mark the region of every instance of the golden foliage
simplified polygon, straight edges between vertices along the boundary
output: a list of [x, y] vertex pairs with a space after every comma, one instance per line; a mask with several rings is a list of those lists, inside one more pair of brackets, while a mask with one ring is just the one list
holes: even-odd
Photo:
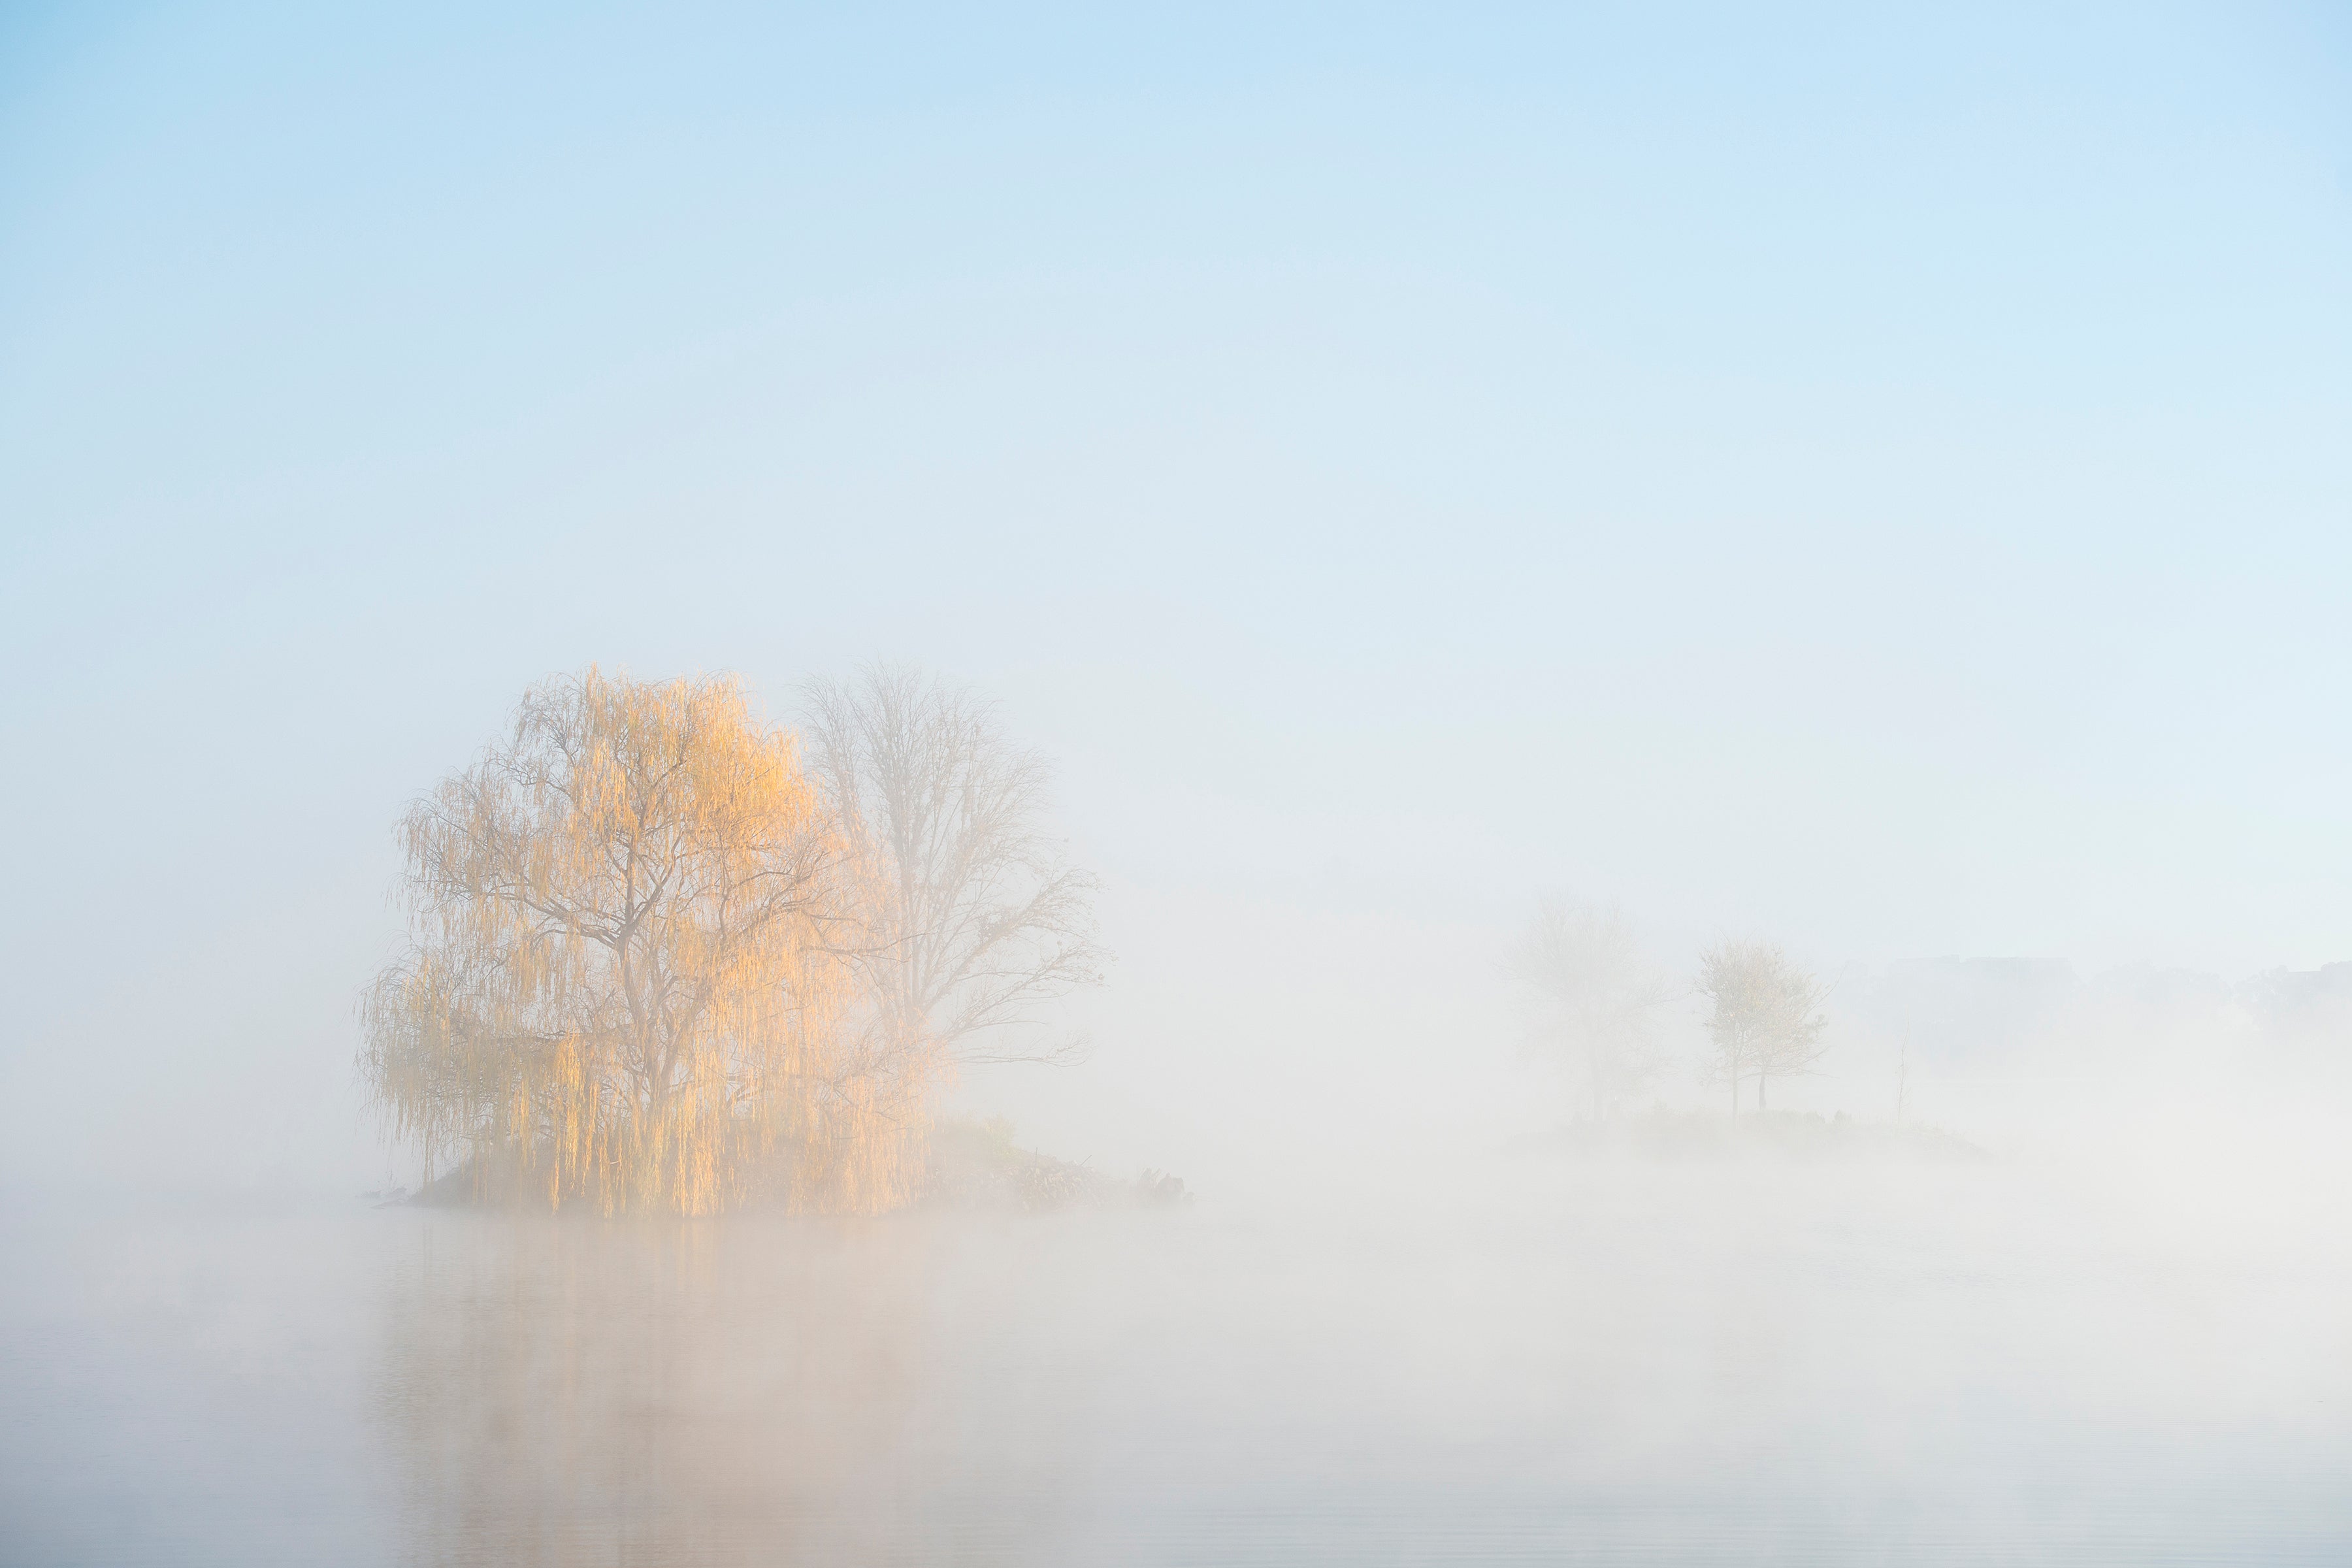
[[506, 741], [413, 805], [400, 825], [413, 944], [365, 998], [361, 1067], [395, 1134], [421, 1145], [428, 1163], [468, 1159], [478, 1184], [534, 1191], [549, 1203], [707, 1214], [769, 1195], [804, 1211], [877, 1212], [907, 1201], [920, 1155], [921, 1111], [935, 1065], [926, 1042], [874, 1025], [852, 962], [866, 891], [824, 803], [802, 769], [794, 737], [758, 723], [731, 677], [643, 684], [591, 670], [530, 691]]

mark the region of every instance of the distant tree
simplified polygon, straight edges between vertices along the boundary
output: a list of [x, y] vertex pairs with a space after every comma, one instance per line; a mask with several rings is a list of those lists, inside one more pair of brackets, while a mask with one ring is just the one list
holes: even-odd
[[1769, 1079], [1808, 1074], [1827, 1048], [1822, 1039], [1827, 1019], [1821, 1010], [1828, 988], [1789, 960], [1780, 948], [1769, 943], [1725, 942], [1702, 953], [1697, 992], [1711, 1004], [1706, 1026], [1717, 1051], [1717, 1070], [1731, 1084], [1734, 1113], [1738, 1111], [1740, 1081], [1751, 1076], [1758, 1081], [1758, 1109], [1768, 1109]]
[[1510, 971], [1522, 986], [1528, 1042], [1536, 1051], [1569, 1066], [1590, 1115], [1600, 1120], [1616, 1097], [1638, 1091], [1656, 1075], [1662, 1064], [1654, 1042], [1656, 1016], [1675, 989], [1648, 965], [1621, 912], [1616, 908], [1586, 909], [1547, 899], [1513, 954]]
[[896, 1041], [924, 1044], [964, 1063], [1031, 1059], [1072, 1055], [1074, 1045], [1041, 1051], [1006, 1041], [1013, 1027], [1043, 1022], [1045, 1003], [1099, 980], [1107, 956], [1094, 937], [1094, 878], [1063, 864], [1058, 845], [1044, 832], [1049, 774], [1043, 759], [1005, 738], [988, 706], [971, 692], [903, 667], [877, 666], [849, 682], [811, 682], [804, 689], [803, 722], [811, 745], [811, 762], [874, 894], [859, 963], [886, 1032]]
[[505, 739], [411, 807], [400, 826], [412, 939], [407, 956], [379, 977], [364, 1001], [361, 1070], [396, 1133], [420, 1145], [428, 1165], [463, 1156], [479, 1182], [525, 1186], [551, 1202], [709, 1213], [772, 1189], [797, 1207], [870, 1212], [910, 1196], [929, 1066], [919, 1049], [884, 1039], [860, 1017], [855, 973], [837, 951], [865, 899], [858, 863], [803, 769], [794, 737], [757, 723], [731, 678], [641, 684], [591, 669], [528, 692]]

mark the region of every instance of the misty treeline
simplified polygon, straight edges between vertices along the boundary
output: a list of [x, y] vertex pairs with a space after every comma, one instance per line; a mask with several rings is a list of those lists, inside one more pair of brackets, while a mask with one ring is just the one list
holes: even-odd
[[1947, 957], [1902, 960], [1848, 972], [1841, 985], [1841, 1017], [1853, 1035], [1906, 1040], [1912, 1059], [1941, 1071], [1966, 1068], [2007, 1076], [2043, 1069], [2109, 1082], [2170, 1083], [2228, 1078], [2312, 1088], [2345, 1085], [2352, 1062], [2343, 1046], [2352, 1038], [2352, 963], [2337, 962], [2304, 971], [2278, 968], [2235, 979], [2184, 967], [2143, 962], [2084, 972], [2055, 957]]
[[[2055, 958], [1941, 958], [1842, 968], [1840, 1013], [1849, 1045], [1870, 1043], [1885, 1057], [1898, 1117], [1909, 1069], [2062, 1072], [2106, 1079], [2237, 1078], [2310, 1084], [2352, 1082], [2352, 962], [2306, 971], [2272, 970], [2237, 982], [2188, 970], [2137, 963], [2084, 976]], [[1616, 909], [1544, 901], [1508, 957], [1530, 1051], [1567, 1070], [1579, 1114], [1595, 1119], [1658, 1084], [1673, 1066], [1661, 1037], [1693, 1009], [1710, 1044], [1701, 1076], [1729, 1090], [1731, 1110], [1769, 1109], [1776, 1083], [1817, 1072], [1827, 1049], [1829, 985], [1769, 942], [1725, 939], [1700, 952], [1691, 972], [1670, 977], [1645, 957], [1624, 917]]]
[[1613, 907], [1589, 908], [1547, 900], [1514, 952], [1509, 971], [1521, 988], [1529, 1046], [1570, 1068], [1584, 1112], [1598, 1120], [1616, 1101], [1650, 1087], [1668, 1067], [1658, 1036], [1665, 1008], [1690, 994], [1706, 1004], [1705, 1025], [1714, 1048], [1708, 1072], [1729, 1086], [1733, 1113], [1740, 1109], [1743, 1085], [1753, 1082], [1757, 1109], [1768, 1109], [1771, 1080], [1811, 1074], [1825, 1052], [1827, 986], [1769, 942], [1726, 940], [1701, 952], [1695, 979], [1679, 984], [1654, 967], [1643, 955], [1622, 913]]
[[705, 1214], [766, 1200], [800, 1211], [871, 1214], [915, 1195], [931, 1096], [959, 1062], [1007, 1058], [1045, 1003], [1099, 977], [1090, 876], [1064, 865], [1043, 828], [1047, 773], [971, 693], [900, 668], [803, 687], [798, 729], [764, 722], [731, 675], [644, 683], [593, 668], [530, 689], [499, 740], [409, 808], [398, 825], [408, 946], [364, 994], [360, 1068], [392, 1134], [421, 1152], [427, 1171], [462, 1169], [479, 1193], [529, 1194], [551, 1205]]

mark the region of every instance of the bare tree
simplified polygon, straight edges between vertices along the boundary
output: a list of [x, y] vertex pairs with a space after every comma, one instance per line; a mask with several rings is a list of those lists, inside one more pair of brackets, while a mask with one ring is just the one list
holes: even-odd
[[1588, 909], [1547, 899], [1513, 955], [1510, 973], [1526, 987], [1526, 1019], [1531, 1047], [1570, 1064], [1592, 1118], [1601, 1119], [1613, 1097], [1636, 1091], [1655, 1076], [1662, 1064], [1654, 1040], [1656, 1015], [1674, 990], [1643, 959], [1631, 931], [1617, 908]]
[[1042, 1022], [1046, 1002], [1098, 981], [1107, 957], [1094, 938], [1092, 876], [1066, 867], [1041, 825], [1048, 805], [1048, 769], [1041, 757], [1007, 741], [989, 707], [972, 693], [903, 667], [877, 665], [848, 683], [813, 681], [804, 689], [803, 721], [814, 769], [866, 866], [877, 898], [860, 957], [882, 1026], [895, 1039], [928, 1041], [963, 1063], [1034, 1059], [1074, 1055], [1076, 1045], [1040, 1053], [996, 1044], [1011, 1027]]
[[837, 954], [835, 931], [863, 903], [857, 865], [802, 768], [794, 738], [758, 724], [732, 679], [639, 684], [591, 670], [529, 692], [505, 741], [414, 805], [401, 825], [413, 942], [406, 958], [382, 974], [364, 1001], [362, 1071], [395, 1131], [436, 1159], [463, 1152], [477, 1173], [533, 1184], [548, 1201], [707, 1212], [732, 1205], [772, 1181], [796, 1207], [885, 1209], [909, 1196], [928, 1068], [919, 1050], [879, 1050], [857, 1020], [856, 973]]
[[1724, 942], [1702, 954], [1697, 993], [1712, 1004], [1707, 1026], [1717, 1050], [1717, 1069], [1731, 1085], [1735, 1116], [1738, 1109], [1740, 1081], [1750, 1076], [1758, 1081], [1758, 1109], [1768, 1109], [1768, 1086], [1771, 1078], [1807, 1075], [1827, 1048], [1821, 1038], [1828, 1021], [1821, 1010], [1829, 988], [1792, 963], [1778, 946], [1763, 942]]

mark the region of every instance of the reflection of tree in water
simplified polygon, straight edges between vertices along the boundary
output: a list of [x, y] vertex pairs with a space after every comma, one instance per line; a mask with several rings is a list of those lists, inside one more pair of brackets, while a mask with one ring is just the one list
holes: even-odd
[[380, 1415], [401, 1489], [407, 1560], [424, 1563], [621, 1563], [1029, 1560], [1056, 1533], [1069, 1468], [1069, 1435], [1020, 1347], [1024, 1335], [974, 1299], [974, 1274], [992, 1272], [971, 1247], [919, 1219], [866, 1227], [810, 1222], [616, 1225], [435, 1215], [392, 1279]]

